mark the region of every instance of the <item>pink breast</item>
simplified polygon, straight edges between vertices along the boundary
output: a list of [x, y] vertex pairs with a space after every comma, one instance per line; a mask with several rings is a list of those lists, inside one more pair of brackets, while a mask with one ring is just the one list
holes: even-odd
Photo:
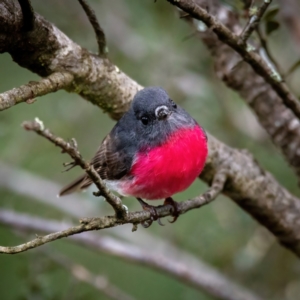
[[150, 200], [167, 198], [174, 194], [184, 190], [189, 187], [202, 170], [204, 166], [207, 155], [207, 143], [205, 135], [202, 129], [197, 124], [195, 127], [181, 130], [171, 135], [165, 144], [145, 153], [138, 154], [130, 173], [134, 178], [124, 189], [125, 194]]

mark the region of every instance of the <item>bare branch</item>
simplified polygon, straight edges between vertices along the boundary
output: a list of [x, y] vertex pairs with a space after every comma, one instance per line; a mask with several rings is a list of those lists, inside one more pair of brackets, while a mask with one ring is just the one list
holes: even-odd
[[276, 236], [279, 242], [291, 250], [300, 258], [300, 199], [292, 195], [275, 180], [273, 176], [264, 170], [253, 157], [251, 154], [244, 150], [233, 149], [221, 143], [209, 135], [208, 139], [209, 143], [209, 156], [204, 170], [199, 177], [209, 183], [215, 175], [215, 171], [221, 167], [227, 171], [227, 182], [224, 188], [223, 193], [231, 198], [241, 207], [250, 214]]
[[106, 277], [102, 275], [98, 275], [94, 274], [82, 265], [73, 262], [66, 256], [58, 253], [54, 253], [49, 251], [42, 251], [53, 261], [66, 269], [78, 280], [86, 283], [92, 286], [111, 299], [120, 300], [134, 300], [134, 298], [126, 293], [116, 286], [111, 283]]
[[56, 27], [37, 14], [35, 14], [35, 25], [34, 29], [25, 35], [22, 29], [22, 12], [19, 6], [14, 1], [8, 0], [0, 1], [0, 53], [6, 52], [10, 53], [14, 61], [24, 68], [27, 68], [43, 77], [59, 72], [66, 72], [74, 75], [74, 80], [70, 86], [66, 87], [67, 92], [73, 92], [78, 94], [92, 103], [100, 107], [114, 119], [119, 119], [129, 107], [130, 103], [137, 91], [141, 89], [142, 87], [121, 71], [118, 67], [114, 65], [106, 58], [95, 55], [89, 52], [72, 41]]
[[32, 81], [27, 84], [11, 90], [0, 94], [0, 111], [7, 109], [19, 103], [26, 102], [30, 104], [34, 102], [36, 97], [45, 95], [49, 93], [55, 92], [61, 89], [68, 87], [72, 83], [73, 79], [73, 75], [67, 73], [57, 72], [59, 73], [54, 73], [47, 77], [42, 79], [38, 82]]
[[270, 63], [269, 62], [269, 66], [271, 64], [270, 68], [272, 68], [282, 76], [281, 74], [281, 70], [278, 63], [274, 57], [273, 56], [269, 48], [266, 38], [261, 31], [259, 27], [257, 27], [256, 30], [257, 35], [259, 39], [261, 47], [265, 52], [265, 54]]
[[23, 16], [23, 29], [24, 31], [28, 31], [32, 30], [34, 26], [35, 16], [33, 8], [31, 4], [30, 0], [18, 0], [19, 3], [21, 7]]
[[85, 0], [79, 0], [79, 2], [84, 10], [95, 32], [98, 46], [99, 55], [101, 55], [102, 56], [107, 54], [108, 53], [108, 49], [106, 43], [106, 39], [105, 34], [98, 21], [94, 11], [92, 9]]
[[[148, 247], [139, 248], [130, 243], [122, 242], [114, 239], [90, 232], [83, 235], [76, 235], [69, 238], [87, 247], [92, 248], [121, 258], [127, 261], [143, 265], [165, 273], [199, 290], [203, 290], [219, 299], [230, 300], [258, 300], [262, 298], [245, 289], [240, 287], [220, 273], [203, 262], [173, 247], [162, 252]], [[71, 224], [62, 224], [56, 221], [52, 221], [6, 210], [0, 210], [0, 222], [14, 228], [24, 231], [43, 232], [62, 231], [64, 227], [69, 227]]]
[[250, 15], [250, 18], [240, 37], [243, 43], [246, 43], [251, 34], [255, 31], [259, 24], [261, 19], [263, 16], [269, 5], [271, 4], [272, 0], [263, 0], [263, 4], [253, 13], [255, 14]]
[[202, 8], [192, 0], [166, 0], [181, 9], [187, 13], [189, 13], [191, 17], [203, 21], [218, 37], [221, 41], [228, 45], [238, 53], [240, 54], [243, 59], [251, 66], [256, 73], [264, 78], [266, 82], [272, 86], [274, 90], [281, 98], [285, 105], [293, 111], [296, 116], [300, 119], [300, 104], [297, 98], [289, 89], [286, 83], [282, 79], [278, 73], [274, 73], [257, 53], [253, 51], [240, 40], [239, 36], [234, 33], [220, 22], [212, 15]]
[[[113, 227], [124, 224], [133, 224], [136, 231], [136, 225], [144, 222], [150, 219], [151, 215], [149, 211], [141, 211], [137, 212], [127, 213], [123, 218], [119, 218], [116, 216], [107, 216], [99, 218], [84, 218], [80, 220], [81, 225], [75, 226], [62, 231], [56, 232], [42, 237], [38, 237], [31, 241], [24, 244], [13, 247], [4, 247], [0, 246], [0, 253], [14, 254], [26, 251], [30, 249], [38, 247], [47, 243], [83, 232], [104, 229]], [[214, 179], [212, 187], [205, 193], [193, 199], [178, 203], [178, 214], [182, 214], [190, 210], [198, 208], [214, 200], [221, 191], [225, 183], [226, 178], [226, 174], [222, 169]], [[172, 205], [165, 205], [156, 208], [158, 218], [172, 215]]]
[[115, 211], [117, 218], [121, 219], [125, 217], [127, 212], [125, 207], [122, 204], [121, 199], [108, 190], [105, 184], [100, 177], [98, 173], [93, 167], [92, 165], [88, 163], [83, 159], [76, 146], [66, 142], [61, 138], [54, 135], [47, 129], [45, 129], [43, 123], [38, 119], [34, 121], [26, 121], [21, 125], [27, 130], [33, 131], [47, 139], [52, 143], [62, 149], [64, 153], [68, 153], [74, 161], [74, 165], [79, 165], [86, 172], [97, 187], [99, 189], [100, 195], [104, 197], [108, 203], [112, 206]]
[[[291, 110], [286, 107], [279, 96], [275, 93], [273, 89], [261, 76], [257, 75], [251, 66], [242, 60], [239, 54], [230, 47], [225, 44], [210, 30], [200, 31], [197, 20], [190, 18], [185, 18], [196, 31], [204, 43], [208, 48], [214, 61], [214, 68], [218, 77], [222, 80], [231, 88], [239, 93], [242, 99], [252, 108], [261, 124], [269, 134], [273, 142], [282, 152], [288, 162], [300, 180], [300, 153], [298, 150], [300, 147], [300, 124], [299, 120]], [[213, 12], [227, 27], [234, 32], [240, 32], [241, 27], [238, 21], [238, 16], [227, 8], [219, 3], [219, 1], [214, 1], [209, 10]], [[206, 0], [197, 0], [198, 5], [205, 5]]]

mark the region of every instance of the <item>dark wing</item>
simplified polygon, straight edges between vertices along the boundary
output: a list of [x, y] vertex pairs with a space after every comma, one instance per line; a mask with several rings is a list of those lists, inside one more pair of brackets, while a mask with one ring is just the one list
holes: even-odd
[[[102, 179], [116, 180], [121, 178], [129, 172], [132, 163], [133, 157], [130, 153], [126, 153], [123, 146], [118, 140], [116, 135], [112, 138], [113, 133], [106, 136], [91, 162], [95, 169], [99, 174]], [[78, 190], [85, 189], [92, 184], [92, 180], [85, 174], [68, 185], [60, 191], [59, 196], [66, 195]]]
[[[91, 163], [99, 174], [102, 179], [116, 180], [121, 178], [129, 172], [131, 166], [132, 158], [129, 154], [124, 151], [124, 148], [118, 147], [118, 141], [116, 136], [114, 136], [115, 140], [112, 139], [111, 134], [106, 136], [96, 154], [92, 160]], [[126, 145], [123, 146], [126, 147]]]

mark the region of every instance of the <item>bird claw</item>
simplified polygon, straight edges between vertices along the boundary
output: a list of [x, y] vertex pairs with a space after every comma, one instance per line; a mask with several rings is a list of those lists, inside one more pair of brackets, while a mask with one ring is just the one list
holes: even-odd
[[143, 228], [147, 228], [151, 226], [153, 222], [152, 220], [147, 220], [149, 221], [145, 221], [140, 224], [143, 226]]
[[179, 215], [178, 203], [175, 201], [170, 197], [169, 197], [165, 199], [164, 204], [165, 205], [171, 205], [172, 207], [173, 212], [172, 210], [172, 212], [173, 220], [168, 220], [169, 223], [174, 223], [178, 219]]
[[[151, 219], [146, 221], [141, 223], [141, 224], [144, 228], [148, 228], [152, 225], [153, 221], [157, 221], [160, 226], [165, 226], [165, 224], [163, 224], [161, 220], [158, 216], [157, 210], [156, 209], [157, 207], [149, 205], [140, 198], [137, 198], [142, 207], [144, 211], [149, 211], [151, 216], [150, 218]], [[168, 220], [169, 223], [175, 223], [178, 218], [180, 214], [179, 213], [178, 203], [175, 201], [170, 197], [169, 197], [165, 199], [163, 206], [168, 205], [172, 206], [172, 211], [170, 211], [172, 214], [173, 219], [172, 220]], [[160, 207], [162, 206], [157, 206]]]
[[178, 216], [174, 216], [172, 220], [168, 220], [169, 223], [173, 223], [176, 222], [177, 218], [178, 220]]
[[164, 225], [159, 217], [157, 220], [157, 221], [160, 226], [165, 226], [165, 223]]
[[141, 198], [137, 198], [137, 199], [141, 205], [143, 209], [143, 210], [151, 212], [150, 213], [150, 220], [145, 221], [140, 224], [145, 228], [147, 228], [151, 226], [153, 222], [153, 221], [157, 221], [160, 226], [164, 226], [164, 225], [161, 220], [158, 216], [155, 206], [152, 206], [143, 201]]

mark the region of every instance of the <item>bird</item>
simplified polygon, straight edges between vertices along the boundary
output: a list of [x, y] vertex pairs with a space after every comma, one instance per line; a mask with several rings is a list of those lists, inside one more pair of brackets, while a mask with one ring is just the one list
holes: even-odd
[[[143, 200], [152, 200], [165, 199], [164, 205], [169, 204], [173, 206], [173, 223], [178, 218], [177, 204], [171, 196], [188, 188], [199, 175], [204, 167], [208, 153], [207, 136], [204, 130], [188, 112], [174, 102], [162, 87], [145, 87], [136, 93], [128, 110], [115, 125], [111, 131], [103, 140], [94, 157], [90, 162], [110, 189], [125, 197], [131, 196], [137, 198], [144, 210], [150, 211], [152, 221], [158, 219], [154, 206], [148, 204]], [[79, 190], [86, 190], [93, 182], [86, 173], [61, 190], [59, 196], [67, 195]]]

